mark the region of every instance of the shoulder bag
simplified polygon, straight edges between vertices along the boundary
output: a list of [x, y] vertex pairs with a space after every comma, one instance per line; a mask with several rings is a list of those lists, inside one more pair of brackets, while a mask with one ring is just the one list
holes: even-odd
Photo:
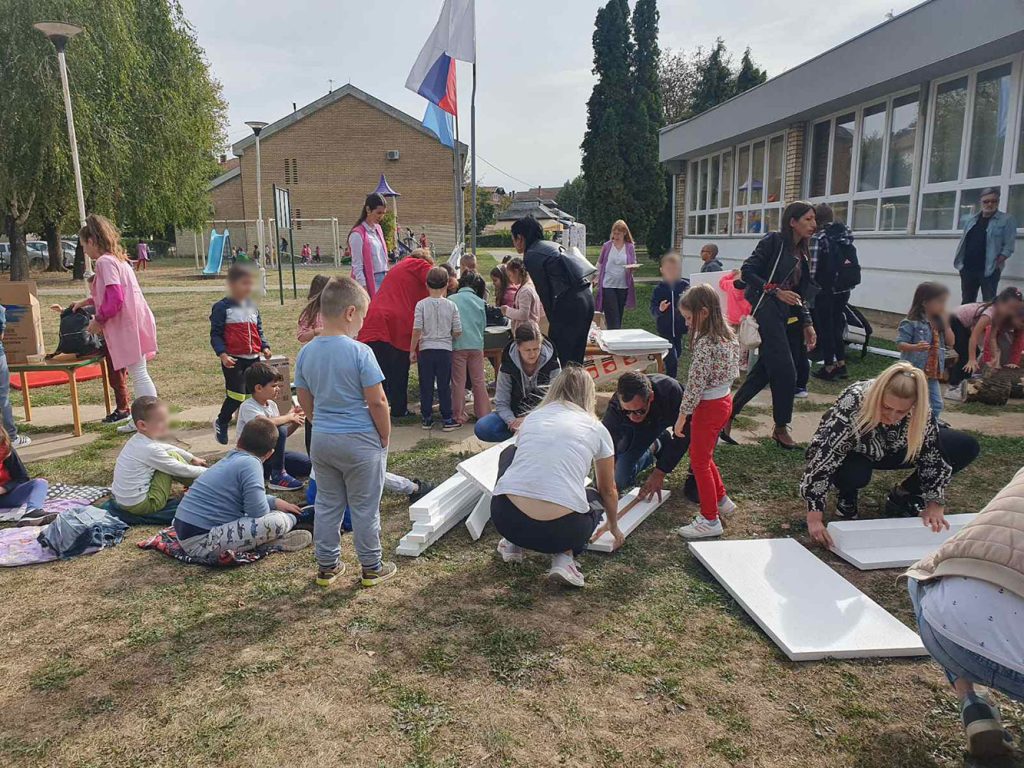
[[[740, 322], [738, 334], [738, 341], [741, 346], [747, 349], [757, 349], [761, 343], [761, 337], [759, 329], [759, 324], [755, 317], [757, 311], [765, 296], [765, 291], [763, 291], [757, 303], [749, 315], [744, 316]], [[775, 263], [766, 284], [773, 282], [784, 248], [784, 241], [780, 247]]]

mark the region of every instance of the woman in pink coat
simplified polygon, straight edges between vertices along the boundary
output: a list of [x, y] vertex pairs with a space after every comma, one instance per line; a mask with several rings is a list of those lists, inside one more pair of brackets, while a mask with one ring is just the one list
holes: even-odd
[[142, 293], [115, 226], [103, 216], [89, 215], [79, 234], [85, 253], [95, 262], [95, 276], [91, 288], [91, 301], [96, 309], [96, 315], [89, 327], [90, 332], [103, 335], [114, 370], [126, 370], [131, 378], [136, 398], [147, 395], [156, 396], [157, 390], [148, 372], [147, 363], [157, 353], [157, 340], [155, 319]]
[[598, 264], [598, 276], [595, 299], [595, 309], [604, 313], [606, 327], [610, 330], [621, 329], [624, 310], [636, 307], [633, 271], [638, 267], [633, 238], [627, 224], [622, 220], [617, 220], [612, 226], [610, 237], [603, 245]]

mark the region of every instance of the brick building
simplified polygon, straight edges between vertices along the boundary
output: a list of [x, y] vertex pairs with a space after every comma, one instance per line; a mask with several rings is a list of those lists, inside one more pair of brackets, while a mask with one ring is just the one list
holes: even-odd
[[[324, 260], [332, 258], [336, 237], [341, 245], [360, 212], [365, 196], [375, 189], [383, 172], [392, 188], [400, 193], [397, 209], [400, 228], [411, 227], [417, 235], [425, 231], [436, 249], [449, 252], [455, 241], [454, 210], [456, 190], [452, 151], [422, 126], [421, 121], [348, 84], [267, 126], [260, 134], [263, 220], [273, 219], [273, 185], [290, 188], [295, 250], [305, 243], [320, 247]], [[231, 147], [240, 162], [210, 182], [211, 220], [203, 233], [178, 232], [178, 255], [194, 256], [193, 240], [206, 242], [211, 228], [231, 230], [232, 245], [250, 251], [257, 241], [256, 157], [254, 137], [249, 136]], [[466, 145], [460, 145], [460, 178], [466, 157]], [[275, 240], [268, 223], [264, 240], [273, 247]]]
[[[952, 264], [963, 220], [977, 211], [980, 190], [992, 186], [1001, 190], [1001, 207], [1024, 225], [1024, 10], [1018, 0], [930, 0], [692, 119], [661, 129], [660, 158], [674, 179], [672, 241], [684, 256], [684, 271], [697, 271], [699, 247], [707, 241], [717, 244], [726, 268], [738, 267], [762, 234], [779, 228], [782, 209], [787, 203], [802, 198], [831, 204], [836, 216], [854, 229], [864, 280], [852, 299], [860, 307], [905, 314], [915, 286], [923, 280], [942, 280], [959, 296], [959, 280]], [[1021, 247], [1003, 272], [1002, 284], [1022, 284]]]

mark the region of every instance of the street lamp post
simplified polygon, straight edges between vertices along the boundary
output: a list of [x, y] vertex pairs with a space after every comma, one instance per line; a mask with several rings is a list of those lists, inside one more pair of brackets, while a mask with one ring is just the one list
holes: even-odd
[[261, 121], [247, 121], [245, 124], [253, 131], [255, 138], [256, 166], [256, 177], [258, 218], [257, 235], [259, 254], [263, 257], [265, 244], [263, 226], [264, 226], [262, 206], [261, 158], [260, 149], [260, 132], [269, 124]]
[[[69, 40], [84, 31], [83, 27], [61, 22], [40, 22], [32, 25], [47, 37], [56, 48], [62, 86], [75, 183], [80, 226], [85, 226], [86, 215], [80, 165], [66, 63], [65, 49]], [[87, 271], [91, 269], [90, 260], [85, 256], [85, 267]]]

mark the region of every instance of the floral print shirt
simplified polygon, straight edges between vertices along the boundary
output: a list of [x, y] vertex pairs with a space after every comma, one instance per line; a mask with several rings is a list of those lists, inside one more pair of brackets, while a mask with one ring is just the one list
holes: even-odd
[[[800, 494], [807, 502], [809, 511], [824, 511], [833, 475], [850, 453], [859, 453], [876, 463], [888, 455], [901, 454], [906, 450], [910, 416], [893, 425], [880, 424], [871, 431], [861, 435], [857, 433], [856, 422], [867, 391], [873, 380], [854, 383], [841, 393], [833, 405], [825, 414], [806, 451], [806, 469], [800, 485]], [[943, 502], [948, 484], [952, 476], [952, 469], [940, 451], [938, 440], [938, 426], [934, 414], [929, 413], [921, 449], [913, 463], [918, 472], [925, 502]]]
[[707, 336], [700, 336], [693, 344], [687, 382], [680, 406], [680, 412], [688, 415], [694, 411], [706, 390], [730, 386], [739, 375], [739, 347], [735, 341], [719, 341]]

